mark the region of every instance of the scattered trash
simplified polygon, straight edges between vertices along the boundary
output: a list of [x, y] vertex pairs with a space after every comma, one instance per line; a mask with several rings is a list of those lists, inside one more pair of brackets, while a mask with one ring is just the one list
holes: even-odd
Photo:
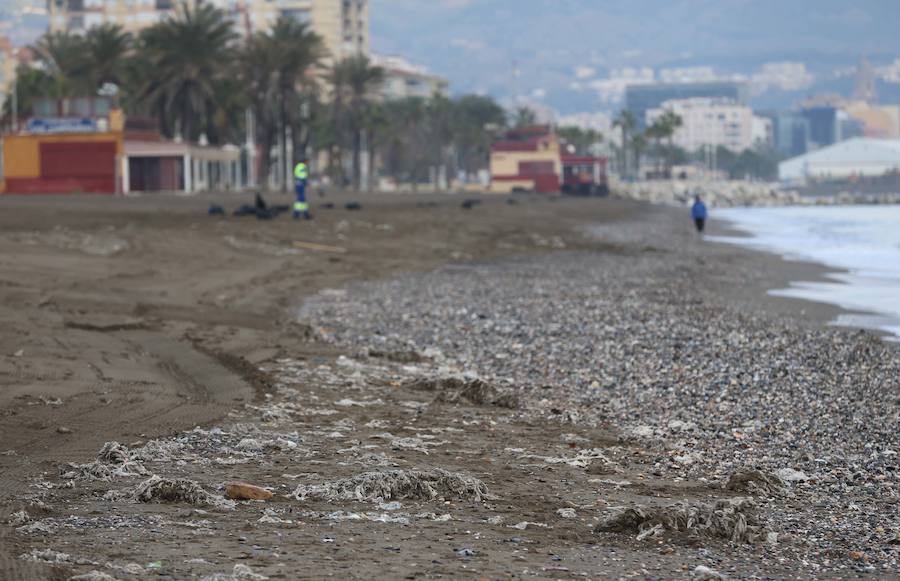
[[318, 485], [299, 485], [293, 494], [296, 499], [303, 500], [313, 498], [331, 501], [350, 500], [377, 502], [408, 499], [415, 500], [430, 500], [440, 497], [453, 497], [480, 502], [484, 499], [492, 497], [484, 483], [473, 477], [440, 469], [428, 470], [395, 470], [367, 472], [352, 477]]
[[761, 471], [752, 469], [745, 469], [734, 473], [730, 476], [725, 486], [727, 490], [754, 495], [774, 496], [782, 494], [785, 492], [784, 484], [780, 478], [774, 474], [767, 474]]
[[468, 210], [482, 204], [482, 200], [472, 198], [471, 199], [467, 199], [462, 202], [461, 207]]
[[294, 248], [332, 253], [345, 254], [349, 251], [343, 247], [327, 245], [301, 241], [294, 241], [293, 244]]
[[691, 578], [700, 581], [714, 581], [727, 579], [724, 575], [704, 565], [699, 565], [691, 572]]
[[490, 405], [512, 409], [519, 408], [518, 398], [513, 393], [503, 393], [490, 383], [478, 378], [473, 379], [450, 376], [448, 377], [430, 377], [412, 380], [405, 385], [406, 388], [437, 393], [435, 400], [452, 404], [465, 402], [477, 405]]
[[202, 577], [200, 581], [264, 581], [270, 578], [254, 572], [249, 566], [242, 564], [235, 564], [231, 574], [223, 573], [219, 573], [209, 576]]
[[718, 501], [711, 505], [678, 503], [664, 507], [641, 507], [618, 510], [596, 525], [595, 532], [643, 533], [648, 529], [661, 525], [667, 530], [730, 540], [736, 543], [754, 542], [767, 536], [759, 518], [755, 503], [750, 498], [736, 498]]
[[94, 462], [83, 464], [68, 464], [68, 470], [61, 475], [62, 479], [79, 480], [96, 480], [109, 481], [116, 477], [126, 477], [146, 476], [151, 473], [139, 462], [132, 459], [129, 450], [117, 442], [106, 442], [99, 452], [97, 458]]
[[232, 509], [236, 504], [232, 501], [221, 498], [207, 491], [194, 481], [185, 479], [167, 479], [154, 475], [149, 479], [139, 484], [133, 494], [134, 501], [143, 502], [184, 503], [201, 506], [209, 506], [222, 509]]
[[227, 498], [234, 500], [269, 500], [274, 496], [272, 492], [261, 487], [241, 482], [230, 482], [225, 485], [225, 493]]
[[349, 202], [344, 205], [346, 210], [355, 211], [361, 210], [362, 209], [362, 205], [360, 203], [356, 202]]
[[508, 525], [507, 528], [511, 528], [519, 530], [525, 530], [530, 527], [549, 528], [547, 524], [537, 522], [523, 521], [513, 525]]
[[87, 573], [69, 577], [67, 581], [120, 581], [115, 577], [97, 570], [93, 570]]
[[783, 481], [786, 482], [800, 482], [809, 480], [809, 476], [803, 472], [790, 468], [782, 468], [775, 471], [775, 475]]
[[31, 521], [31, 518], [25, 510], [21, 510], [16, 512], [9, 516], [8, 524], [13, 527], [19, 527]]
[[557, 510], [557, 514], [562, 518], [567, 519], [573, 519], [577, 518], [577, 512], [572, 508], [561, 508]]
[[53, 550], [48, 548], [49, 549], [34, 549], [29, 553], [22, 554], [19, 558], [25, 560], [56, 564], [67, 563], [71, 563], [72, 559], [71, 555]]
[[461, 557], [472, 557], [477, 556], [478, 552], [476, 550], [469, 548], [461, 548], [456, 551], [456, 554]]

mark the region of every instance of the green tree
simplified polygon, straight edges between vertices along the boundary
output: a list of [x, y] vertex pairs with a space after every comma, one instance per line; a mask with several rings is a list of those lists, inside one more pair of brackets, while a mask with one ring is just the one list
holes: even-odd
[[[290, 166], [294, 160], [287, 160], [287, 143], [292, 140], [302, 151], [310, 141], [309, 115], [315, 90], [313, 71], [320, 65], [325, 53], [323, 40], [305, 24], [287, 17], [280, 17], [269, 32], [259, 32], [249, 40], [241, 53], [242, 73], [245, 88], [253, 109], [257, 125], [257, 135], [262, 147], [262, 176], [268, 176], [272, 165], [271, 152], [280, 140], [281, 145], [280, 158]], [[287, 189], [288, 183], [284, 176], [279, 176], [279, 182]]]
[[453, 111], [452, 136], [458, 157], [458, 166], [467, 174], [471, 175], [487, 167], [492, 143], [495, 137], [506, 125], [506, 114], [502, 107], [489, 97], [477, 95], [465, 95], [453, 100]]
[[93, 89], [84, 74], [87, 64], [87, 53], [85, 39], [81, 36], [66, 32], [45, 33], [31, 48], [35, 58], [36, 68], [40, 69], [54, 79], [54, 85], [53, 96], [78, 96], [79, 92], [84, 92]]
[[168, 136], [179, 134], [190, 140], [196, 140], [213, 125], [218, 93], [222, 86], [221, 81], [235, 74], [235, 49], [233, 44], [237, 36], [224, 12], [206, 3], [199, 3], [194, 7], [182, 5], [176, 17], [168, 19], [144, 30], [141, 35], [139, 47], [147, 67], [142, 87], [139, 91], [139, 100], [157, 112], [161, 131]]
[[572, 147], [577, 155], [591, 155], [595, 147], [603, 142], [603, 136], [600, 132], [590, 129], [585, 129], [574, 126], [566, 126], [557, 128], [556, 133], [563, 141], [567, 145]]
[[533, 126], [538, 123], [537, 113], [532, 108], [522, 106], [524, 107], [518, 107], [513, 116], [513, 123], [514, 127], [519, 128]]
[[85, 81], [95, 91], [106, 83], [112, 83], [119, 86], [123, 85], [126, 78], [126, 70], [133, 46], [133, 36], [117, 25], [107, 23], [89, 29], [84, 37], [84, 57], [83, 68], [79, 73], [85, 77]]
[[355, 190], [359, 190], [361, 186], [362, 150], [363, 136], [366, 128], [368, 111], [383, 85], [385, 72], [381, 67], [375, 66], [366, 55], [354, 55], [336, 63], [332, 69], [331, 78], [332, 97], [335, 105], [335, 118], [339, 135], [345, 135], [352, 151], [352, 185]]
[[629, 144], [634, 163], [634, 173], [636, 177], [640, 177], [641, 162], [643, 155], [649, 145], [647, 137], [642, 133], [638, 132], [631, 135]]
[[[44, 70], [30, 67], [25, 65], [20, 65], [16, 71], [16, 82], [12, 88], [16, 93], [15, 98], [18, 116], [21, 119], [30, 117], [34, 115], [34, 100], [44, 97], [58, 96], [60, 89], [58, 79]], [[12, 109], [14, 98], [10, 97], [5, 100], [3, 107], [3, 127], [11, 127], [13, 114]]]

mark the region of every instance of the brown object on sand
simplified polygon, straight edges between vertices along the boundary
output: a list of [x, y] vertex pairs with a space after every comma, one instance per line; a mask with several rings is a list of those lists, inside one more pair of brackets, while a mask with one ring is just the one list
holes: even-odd
[[270, 500], [273, 496], [273, 492], [254, 485], [238, 482], [231, 482], [226, 484], [225, 489], [226, 497], [233, 500]]

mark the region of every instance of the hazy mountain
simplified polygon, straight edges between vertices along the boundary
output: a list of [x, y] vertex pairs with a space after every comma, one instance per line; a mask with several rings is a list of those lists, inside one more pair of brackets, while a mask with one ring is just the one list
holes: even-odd
[[592, 94], [572, 90], [576, 67], [584, 67], [582, 78], [591, 73], [602, 77], [611, 69], [640, 66], [665, 67], [711, 65], [723, 73], [751, 73], [764, 62], [791, 60], [804, 62], [814, 74], [853, 64], [865, 53], [874, 63], [889, 61], [900, 55], [900, 2], [894, 0], [726, 0], [392, 0], [371, 0], [373, 46], [376, 51], [402, 54], [450, 78], [456, 91], [482, 91], [501, 96], [516, 94], [542, 96], [547, 103], [564, 110], [580, 110], [596, 101]]

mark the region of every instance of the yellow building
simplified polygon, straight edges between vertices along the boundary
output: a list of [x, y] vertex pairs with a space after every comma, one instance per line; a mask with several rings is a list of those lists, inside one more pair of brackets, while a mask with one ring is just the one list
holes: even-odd
[[[235, 23], [236, 29], [243, 35], [268, 30], [280, 16], [287, 16], [309, 24], [323, 39], [330, 56], [339, 59], [359, 53], [369, 54], [369, 38], [368, 0], [229, 0], [202, 0], [225, 11]], [[178, 0], [48, 0], [49, 27], [52, 32], [61, 31], [80, 32], [104, 23], [114, 23], [131, 32], [137, 32], [175, 14], [182, 2]], [[192, 6], [199, 0], [184, 0]]]
[[493, 144], [490, 157], [491, 193], [509, 193], [517, 191], [556, 192], [560, 191], [561, 177], [563, 173], [561, 144], [557, 136], [547, 127], [538, 126], [518, 129], [509, 132], [504, 139]]
[[17, 62], [15, 51], [11, 43], [7, 37], [0, 37], [0, 106], [1, 108], [10, 94], [15, 77]]
[[848, 114], [862, 123], [864, 128], [864, 135], [871, 138], [894, 139], [900, 138], [900, 107], [893, 105], [871, 105], [862, 101], [857, 101], [846, 105], [845, 110]]

